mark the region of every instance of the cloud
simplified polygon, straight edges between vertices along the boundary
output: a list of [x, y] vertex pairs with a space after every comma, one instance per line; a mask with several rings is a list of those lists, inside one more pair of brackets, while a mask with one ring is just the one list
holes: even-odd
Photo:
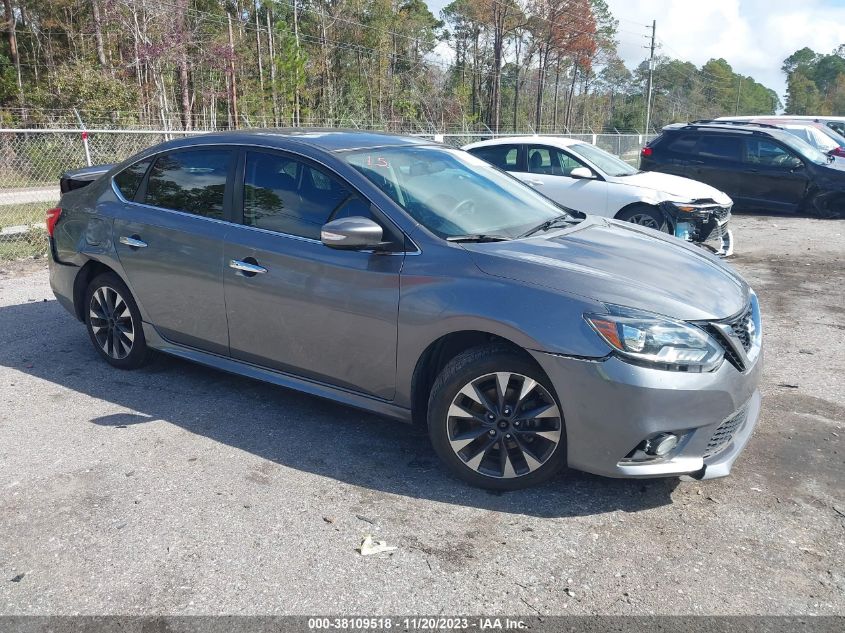
[[845, 21], [845, 6], [837, 0], [805, 0], [801, 2], [774, 2], [770, 0], [711, 0], [706, 3], [687, 0], [608, 0], [608, 4], [615, 17], [620, 20], [620, 53], [629, 66], [635, 66], [647, 56], [647, 52], [641, 48], [645, 40], [636, 38], [643, 25], [657, 18], [657, 38], [663, 43], [662, 54], [690, 61], [700, 66], [711, 58], [725, 58], [737, 72], [750, 76], [782, 95], [785, 91], [785, 78], [780, 69], [783, 60], [796, 50], [808, 46], [821, 53], [829, 53], [845, 41], [842, 25]]

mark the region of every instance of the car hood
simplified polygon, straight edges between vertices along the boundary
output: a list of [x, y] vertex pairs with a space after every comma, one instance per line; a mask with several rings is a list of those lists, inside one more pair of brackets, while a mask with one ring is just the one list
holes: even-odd
[[670, 199], [674, 201], [691, 202], [695, 200], [701, 200], [712, 199], [719, 204], [732, 204], [731, 200], [726, 194], [711, 186], [694, 180], [674, 175], [657, 172], [641, 172], [630, 176], [614, 178], [614, 182], [635, 186], [654, 191], [665, 195], [659, 196], [659, 202]]
[[739, 313], [748, 301], [749, 287], [735, 271], [700, 248], [644, 227], [594, 216], [589, 216], [576, 226], [526, 239], [482, 244], [463, 244], [481, 270], [490, 275], [543, 286], [602, 302], [630, 307], [688, 321], [722, 319]]

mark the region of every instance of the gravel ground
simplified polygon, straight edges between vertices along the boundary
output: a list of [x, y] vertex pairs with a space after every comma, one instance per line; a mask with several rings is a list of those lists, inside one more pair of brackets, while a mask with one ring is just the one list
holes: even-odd
[[[97, 359], [84, 330], [52, 299], [43, 262], [5, 263], [0, 271], [0, 614], [440, 614], [845, 614], [845, 335], [845, 222], [766, 216], [737, 216], [737, 266], [759, 292], [764, 312], [767, 353], [762, 422], [728, 479], [689, 483], [674, 479], [631, 482], [570, 473], [539, 489], [498, 495], [468, 488], [442, 473], [424, 435], [414, 429], [320, 400], [165, 357], [139, 372], [121, 373]], [[368, 532], [398, 549], [363, 558], [355, 550]]]

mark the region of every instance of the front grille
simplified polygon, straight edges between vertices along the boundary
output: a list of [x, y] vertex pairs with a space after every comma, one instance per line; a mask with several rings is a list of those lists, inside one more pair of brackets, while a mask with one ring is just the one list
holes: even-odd
[[720, 221], [722, 221], [730, 217], [731, 210], [730, 207], [717, 207], [713, 210], [716, 218]]
[[741, 429], [746, 420], [746, 410], [743, 408], [724, 421], [716, 430], [708, 443], [703, 456], [707, 458], [711, 457], [719, 453], [727, 447], [735, 436]]
[[719, 224], [716, 222], [711, 220], [710, 222], [702, 224], [698, 227], [696, 235], [696, 241], [701, 242], [706, 242], [715, 240], [719, 240], [728, 233], [728, 224]]
[[743, 313], [731, 321], [726, 322], [731, 328], [736, 338], [740, 340], [743, 348], [747, 353], [752, 345], [753, 324], [752, 315], [752, 306], [749, 304]]
[[[755, 332], [753, 308], [750, 302], [743, 312], [732, 319], [720, 322], [730, 328], [732, 337], [738, 341], [746, 353], [750, 351], [754, 343]], [[714, 336], [722, 345], [726, 359], [736, 368], [740, 371], [746, 370], [744, 360], [736, 350], [721, 329], [710, 323], [705, 329]]]

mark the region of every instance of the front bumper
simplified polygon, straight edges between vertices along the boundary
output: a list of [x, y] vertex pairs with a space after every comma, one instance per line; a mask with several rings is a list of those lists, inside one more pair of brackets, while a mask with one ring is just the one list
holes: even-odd
[[[534, 356], [546, 372], [555, 388], [563, 410], [567, 442], [568, 463], [571, 468], [609, 477], [642, 478], [686, 475], [700, 480], [726, 476], [751, 436], [760, 413], [760, 393], [757, 389], [762, 369], [762, 352], [750, 370], [740, 372], [726, 360], [717, 371], [708, 373], [671, 372], [632, 365], [612, 356], [599, 360], [584, 360], [535, 352]], [[632, 462], [629, 457], [643, 440], [662, 432], [671, 432], [680, 437], [679, 445], [664, 457]], [[725, 439], [723, 423], [734, 421], [737, 415], [743, 419]], [[713, 451], [713, 441], [723, 438], [717, 451]]]

